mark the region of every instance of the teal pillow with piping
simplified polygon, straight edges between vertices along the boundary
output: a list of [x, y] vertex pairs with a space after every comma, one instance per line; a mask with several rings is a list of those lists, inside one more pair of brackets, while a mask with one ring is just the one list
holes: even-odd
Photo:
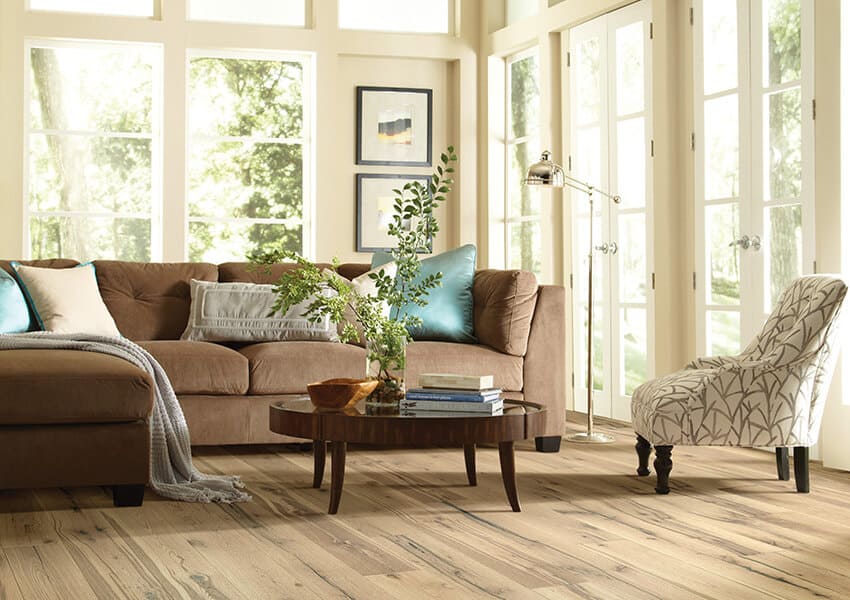
[[[422, 319], [422, 326], [408, 328], [411, 335], [415, 340], [428, 340], [473, 343], [477, 341], [473, 333], [473, 301], [472, 290], [475, 271], [476, 247], [470, 244], [422, 260], [419, 280], [438, 272], [442, 272], [442, 285], [429, 291], [427, 298], [428, 306], [409, 305], [402, 308], [402, 313], [417, 316]], [[392, 254], [380, 252], [373, 255], [371, 267], [375, 268], [393, 260]]]
[[30, 315], [26, 300], [17, 280], [4, 270], [0, 269], [0, 333], [10, 334], [27, 332], [30, 327]]

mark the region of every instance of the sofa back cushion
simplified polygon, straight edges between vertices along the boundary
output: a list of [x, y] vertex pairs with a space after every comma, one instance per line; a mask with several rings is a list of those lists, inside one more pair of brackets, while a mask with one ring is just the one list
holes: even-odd
[[478, 270], [475, 276], [473, 287], [474, 315], [474, 324], [475, 334], [480, 342], [504, 353], [516, 356], [525, 356], [532, 320], [536, 305], [538, 285], [534, 273], [518, 270]]
[[[277, 282], [283, 273], [296, 269], [298, 265], [294, 263], [279, 263], [267, 266], [256, 265], [246, 262], [227, 262], [218, 265], [218, 282], [231, 283], [235, 282], [244, 283], [272, 284]], [[331, 264], [323, 263], [316, 263], [320, 269], [331, 268]]]
[[219, 278], [217, 265], [206, 263], [139, 263], [119, 261], [95, 261], [98, 283], [103, 300], [112, 315], [119, 330], [124, 336], [132, 340], [174, 340], [179, 339], [187, 324], [191, 301], [189, 280], [215, 281]]
[[[21, 265], [48, 268], [69, 268], [79, 265], [78, 261], [70, 259], [39, 259], [35, 260], [0, 260], [0, 268], [14, 277], [14, 270], [11, 265], [12, 261]], [[27, 305], [30, 324], [29, 329], [34, 330], [38, 329], [37, 318], [29, 302]]]

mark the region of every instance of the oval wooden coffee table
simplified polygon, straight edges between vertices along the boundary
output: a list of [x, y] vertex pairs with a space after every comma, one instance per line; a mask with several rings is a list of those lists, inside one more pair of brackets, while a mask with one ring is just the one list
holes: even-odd
[[361, 403], [342, 412], [328, 412], [316, 410], [307, 396], [278, 401], [270, 406], [270, 430], [277, 433], [313, 440], [314, 460], [313, 488], [320, 488], [323, 479], [327, 442], [331, 446], [332, 474], [328, 514], [337, 514], [343, 485], [347, 443], [408, 447], [463, 447], [469, 485], [476, 486], [475, 445], [483, 443], [498, 443], [502, 478], [507, 496], [513, 511], [520, 512], [515, 476], [514, 442], [535, 437], [543, 433], [543, 407], [537, 404], [505, 400], [503, 414], [474, 416], [422, 412], [397, 415], [367, 415], [365, 404]]

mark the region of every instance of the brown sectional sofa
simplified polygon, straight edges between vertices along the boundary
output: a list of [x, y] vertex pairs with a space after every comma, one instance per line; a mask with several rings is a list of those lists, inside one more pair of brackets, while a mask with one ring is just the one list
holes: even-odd
[[[325, 342], [292, 341], [234, 345], [179, 340], [188, 320], [190, 303], [189, 280], [272, 282], [293, 265], [275, 265], [271, 273], [248, 270], [246, 263], [136, 263], [116, 261], [94, 261], [102, 297], [122, 334], [147, 349], [166, 370], [183, 408], [194, 445], [241, 444], [291, 442], [296, 440], [268, 431], [268, 405], [277, 399], [305, 392], [307, 383], [333, 377], [363, 377], [365, 369], [365, 351], [359, 346]], [[116, 504], [138, 504], [149, 475], [149, 433], [146, 421], [153, 403], [152, 383], [146, 374], [118, 358], [79, 351], [37, 350], [0, 350], [0, 488], [100, 485], [114, 485]], [[565, 397], [565, 292], [562, 286], [538, 286], [532, 274], [519, 271], [478, 270], [474, 283], [474, 328], [479, 344], [463, 344], [435, 341], [416, 341], [409, 346], [406, 379], [415, 383], [422, 372], [492, 373], [508, 397], [527, 399], [547, 406], [545, 436], [537, 439], [538, 450], [557, 451], [564, 423]], [[25, 264], [65, 269], [78, 264], [71, 260], [21, 261]], [[368, 270], [368, 265], [344, 264], [338, 270], [349, 279]], [[9, 270], [8, 262], [0, 261], [0, 267]]]

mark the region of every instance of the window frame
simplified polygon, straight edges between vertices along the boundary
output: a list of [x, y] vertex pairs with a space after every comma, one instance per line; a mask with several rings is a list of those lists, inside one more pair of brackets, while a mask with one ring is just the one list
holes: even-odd
[[448, 35], [453, 36], [459, 32], [459, 2], [462, 0], [447, 0], [447, 29], [445, 32], [435, 31], [420, 31], [396, 29], [389, 29], [380, 27], [365, 29], [359, 28], [343, 27], [340, 20], [341, 11], [339, 9], [339, 3], [343, 0], [334, 0], [337, 4], [337, 19], [336, 28], [341, 31], [385, 33], [407, 35], [442, 36]]
[[[543, 220], [543, 209], [536, 215], [519, 216], [515, 217], [511, 215], [511, 192], [516, 182], [512, 182], [511, 161], [511, 152], [518, 144], [540, 142], [542, 128], [538, 118], [533, 134], [512, 138], [512, 129], [511, 110], [512, 106], [511, 81], [511, 65], [531, 57], [536, 57], [538, 73], [538, 82], [540, 77], [540, 47], [536, 45], [505, 57], [504, 62], [504, 79], [505, 83], [504, 98], [504, 138], [502, 163], [504, 192], [502, 212], [503, 216], [502, 233], [504, 241], [503, 247], [505, 268], [520, 268], [513, 265], [511, 260], [512, 250], [511, 232], [513, 226], [519, 226], [524, 223], [540, 223], [541, 233], [541, 244], [544, 237], [542, 230]], [[541, 276], [546, 274], [546, 250], [544, 246], [541, 250], [540, 262]]]
[[[154, 42], [113, 41], [90, 39], [59, 39], [40, 37], [24, 37], [24, 72], [23, 93], [24, 101], [23, 146], [24, 167], [22, 179], [23, 185], [22, 237], [24, 244], [23, 256], [27, 259], [32, 259], [32, 243], [30, 222], [33, 217], [107, 218], [146, 219], [150, 221], [150, 262], [162, 261], [163, 249], [162, 237], [163, 193], [163, 124], [164, 102], [163, 94], [164, 50], [162, 44]], [[86, 47], [123, 49], [143, 46], [156, 51], [157, 57], [153, 64], [151, 98], [151, 131], [149, 135], [125, 132], [100, 132], [92, 130], [68, 130], [36, 129], [32, 127], [32, 112], [31, 51], [36, 48], [77, 49]], [[151, 143], [151, 209], [149, 213], [74, 211], [31, 211], [30, 184], [32, 175], [30, 166], [31, 136], [35, 135], [64, 135], [106, 138], [111, 139], [149, 139]]]
[[[185, 55], [185, 102], [184, 203], [184, 239], [183, 258], [188, 262], [190, 247], [190, 223], [261, 224], [273, 224], [302, 227], [302, 242], [299, 252], [304, 256], [313, 256], [315, 249], [315, 175], [314, 171], [315, 157], [316, 117], [314, 108], [316, 99], [315, 76], [316, 53], [298, 51], [234, 50], [187, 48]], [[301, 139], [285, 138], [270, 138], [262, 136], [230, 136], [208, 135], [194, 136], [189, 128], [189, 115], [191, 79], [191, 61], [196, 58], [255, 60], [301, 63], [303, 76], [302, 83], [302, 135]], [[189, 210], [191, 144], [198, 138], [204, 142], [226, 141], [248, 143], [300, 144], [302, 148], [302, 219], [251, 218], [231, 217], [192, 217]]]

